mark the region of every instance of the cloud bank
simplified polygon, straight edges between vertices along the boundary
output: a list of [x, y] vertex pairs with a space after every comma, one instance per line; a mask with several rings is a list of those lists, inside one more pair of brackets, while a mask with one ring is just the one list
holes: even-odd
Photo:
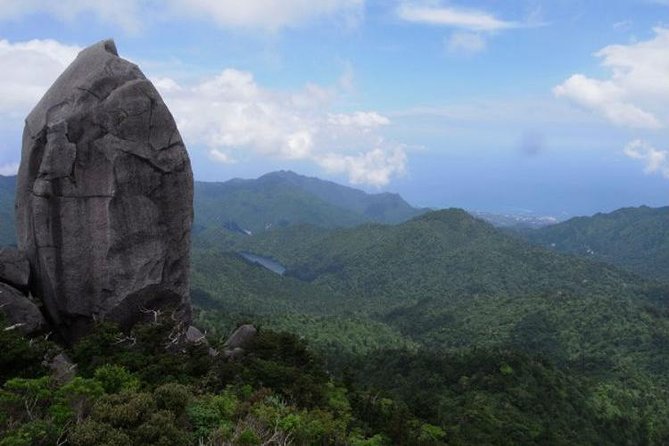
[[[332, 86], [309, 84], [297, 91], [283, 91], [265, 88], [257, 83], [252, 73], [233, 69], [225, 69], [217, 75], [189, 83], [180, 83], [170, 78], [152, 79], [170, 108], [191, 151], [197, 153], [199, 148], [204, 148], [210, 160], [221, 163], [241, 162], [259, 157], [281, 160], [301, 160], [313, 163], [328, 172], [347, 175], [351, 183], [378, 186], [386, 185], [392, 178], [403, 174], [407, 165], [404, 145], [386, 140], [381, 130], [391, 124], [389, 118], [373, 110], [356, 110], [349, 112], [334, 110], [351, 83], [350, 73], [344, 73], [340, 82]], [[80, 48], [49, 40], [36, 40], [14, 43], [0, 39], [0, 97], [0, 118], [20, 131], [21, 122], [57, 77], [76, 56]], [[3, 172], [11, 170], [15, 160], [7, 159], [13, 163], [1, 167]]]
[[406, 163], [406, 152], [401, 144], [386, 141], [379, 130], [391, 123], [388, 118], [375, 111], [358, 111], [346, 113], [332, 111], [333, 104], [341, 93], [339, 86], [326, 87], [310, 84], [295, 92], [277, 91], [261, 87], [251, 73], [233, 69], [226, 69], [216, 76], [188, 85], [181, 85], [172, 79], [162, 78], [155, 82], [176, 118], [180, 130], [189, 144], [205, 146], [211, 160], [223, 163], [241, 162], [253, 156], [260, 156], [286, 160], [306, 160], [316, 164], [328, 172], [347, 175], [351, 184], [386, 185], [392, 178], [404, 174]]

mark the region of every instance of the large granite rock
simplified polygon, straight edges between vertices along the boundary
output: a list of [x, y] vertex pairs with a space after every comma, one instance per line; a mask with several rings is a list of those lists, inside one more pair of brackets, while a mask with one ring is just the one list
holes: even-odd
[[31, 267], [31, 293], [42, 299], [48, 317], [65, 341], [72, 341], [85, 334], [94, 319], [114, 320], [126, 328], [148, 316], [150, 309], [177, 308], [176, 317], [186, 323], [190, 320], [189, 278], [190, 232], [193, 215], [192, 207], [193, 181], [189, 158], [172, 116], [158, 93], [137, 66], [119, 57], [113, 41], [107, 40], [86, 48], [55, 82], [26, 119], [23, 138], [22, 157], [17, 183], [16, 216], [19, 249], [26, 253]]
[[6, 324], [6, 329], [15, 329], [25, 334], [34, 334], [46, 329], [46, 323], [42, 314], [37, 305], [19, 291], [8, 285], [0, 282], [0, 312], [4, 316]]
[[0, 248], [0, 282], [3, 282], [23, 291], [27, 290], [30, 270], [29, 264], [25, 255], [21, 252], [14, 248]]

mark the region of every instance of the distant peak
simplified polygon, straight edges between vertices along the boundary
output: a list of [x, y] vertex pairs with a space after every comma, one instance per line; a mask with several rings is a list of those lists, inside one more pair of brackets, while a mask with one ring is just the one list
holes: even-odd
[[266, 174], [261, 176], [260, 178], [267, 177], [281, 177], [285, 178], [290, 177], [300, 177], [303, 175], [300, 175], [290, 170], [280, 170], [278, 171], [270, 172]]
[[445, 222], [468, 221], [475, 221], [476, 219], [471, 215], [464, 210], [459, 208], [449, 208], [433, 211], [431, 211], [414, 218], [413, 220], [420, 221], [440, 221]]

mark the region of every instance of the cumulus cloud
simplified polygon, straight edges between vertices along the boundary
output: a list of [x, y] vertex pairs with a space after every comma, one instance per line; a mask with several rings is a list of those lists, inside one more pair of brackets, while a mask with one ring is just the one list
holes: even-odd
[[352, 184], [358, 184], [383, 185], [388, 183], [392, 177], [405, 174], [406, 154], [402, 147], [399, 146], [389, 151], [381, 147], [377, 147], [367, 152], [354, 155], [344, 155], [332, 153], [328, 153], [316, 160], [320, 166], [333, 173], [347, 173]]
[[629, 142], [624, 150], [625, 155], [633, 159], [641, 161], [645, 164], [644, 171], [649, 174], [654, 173], [658, 173], [667, 178], [669, 178], [669, 152], [663, 150], [659, 150], [646, 141], [639, 139]]
[[24, 42], [12, 43], [6, 40], [0, 40], [0, 98], [0, 116], [4, 119], [23, 119], [57, 77], [75, 58], [81, 48], [75, 46], [65, 45], [53, 40], [32, 40]]
[[669, 98], [669, 28], [654, 28], [655, 36], [651, 39], [627, 45], [614, 45], [608, 46], [595, 53], [596, 57], [600, 58], [602, 66], [610, 70], [609, 78], [602, 79], [592, 78], [582, 74], [574, 74], [552, 90], [557, 97], [564, 97], [577, 105], [601, 115], [614, 124], [635, 128], [655, 129], [663, 127], [669, 122], [669, 114], [666, 110], [666, 104]]
[[390, 124], [390, 119], [375, 111], [359, 111], [344, 113], [331, 111], [332, 104], [340, 93], [339, 87], [324, 87], [311, 84], [296, 92], [284, 92], [264, 88], [258, 84], [251, 73], [227, 68], [217, 75], [189, 85], [182, 85], [171, 79], [157, 79], [155, 83], [171, 109], [188, 144], [206, 146], [211, 160], [225, 163], [238, 162], [251, 156], [273, 157], [278, 159], [311, 161], [331, 173], [347, 174], [352, 183], [382, 186], [405, 171], [406, 155], [401, 145], [385, 141], [379, 133], [379, 129]]
[[502, 20], [487, 12], [480, 10], [441, 6], [437, 6], [433, 4], [424, 4], [412, 2], [406, 2], [399, 5], [397, 9], [397, 15], [402, 19], [409, 22], [437, 25], [459, 28], [472, 31], [497, 31], [520, 27], [518, 23]]
[[486, 40], [481, 34], [469, 32], [454, 32], [446, 41], [446, 45], [449, 52], [453, 53], [474, 54], [483, 51], [486, 47]]

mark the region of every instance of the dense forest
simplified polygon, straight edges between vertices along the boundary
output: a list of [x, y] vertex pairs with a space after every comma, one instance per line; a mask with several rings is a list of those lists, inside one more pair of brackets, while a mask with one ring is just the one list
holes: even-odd
[[606, 214], [597, 214], [591, 217], [579, 217], [554, 225], [532, 231], [524, 230], [519, 233], [528, 240], [555, 251], [575, 254], [622, 267], [648, 278], [666, 281], [669, 276], [669, 207], [655, 208], [642, 206], [637, 208], [625, 208]]
[[[666, 444], [669, 440], [669, 339], [668, 284], [623, 263], [554, 252], [527, 242], [518, 233], [502, 231], [458, 209], [406, 215], [393, 224], [348, 218], [361, 213], [350, 206], [333, 221], [321, 203], [301, 208], [304, 215], [313, 212], [312, 221], [288, 220], [247, 235], [245, 221], [226, 218], [225, 207], [215, 208], [216, 188], [202, 183], [196, 191], [207, 196], [202, 205], [218, 211], [200, 216], [193, 237], [191, 289], [197, 326], [207, 331], [208, 345], [192, 345], [175, 352], [166, 350], [164, 338], [172, 329], [167, 320], [136, 326], [129, 334], [106, 324], [65, 352], [76, 364], [74, 380], [62, 381], [45, 366], [63, 349], [43, 338], [26, 340], [12, 330], [2, 330], [0, 445], [254, 444], [451, 445], [581, 444], [588, 445]], [[208, 354], [210, 348], [221, 350], [229, 333], [245, 322], [260, 328], [245, 355], [234, 360]], [[276, 194], [233, 192], [269, 214], [258, 221], [280, 221], [291, 200], [278, 188]], [[279, 275], [239, 254], [252, 253], [280, 262], [287, 270]]]

